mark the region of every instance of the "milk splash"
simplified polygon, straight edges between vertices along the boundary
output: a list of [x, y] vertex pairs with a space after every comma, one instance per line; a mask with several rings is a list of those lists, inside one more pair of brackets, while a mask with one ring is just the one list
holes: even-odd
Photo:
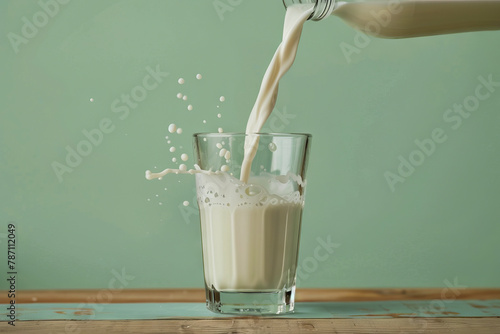
[[[251, 165], [257, 151], [259, 141], [258, 136], [251, 135], [260, 132], [275, 106], [278, 92], [279, 81], [291, 67], [295, 59], [303, 25], [310, 16], [314, 8], [314, 4], [302, 4], [292, 6], [287, 9], [285, 19], [282, 40], [275, 53], [264, 75], [257, 98], [249, 117], [246, 128], [247, 137], [245, 141], [244, 156], [241, 169], [240, 180], [244, 183], [248, 183], [250, 175]], [[180, 174], [178, 173], [198, 174], [203, 172], [199, 169], [192, 169], [186, 172], [179, 169], [165, 169], [162, 173], [156, 173], [146, 172], [146, 178], [150, 180], [156, 178], [160, 178], [165, 175], [171, 173]], [[169, 132], [173, 133], [179, 130], [174, 123], [169, 126]], [[185, 79], [179, 78], [179, 84], [183, 84]], [[225, 97], [221, 96], [219, 100], [224, 103]], [[229, 160], [231, 153], [227, 152], [226, 158]], [[218, 132], [222, 133], [223, 129], [219, 127]]]
[[218, 175], [222, 174], [222, 172], [216, 171], [215, 172], [210, 170], [202, 170], [199, 166], [195, 164], [194, 167], [196, 168], [187, 170], [187, 169], [183, 163], [178, 169], [171, 168], [167, 168], [162, 171], [158, 173], [153, 173], [149, 170], [146, 171], [145, 175], [146, 179], [151, 180], [156, 179], [160, 179], [166, 175], [169, 174], [187, 174], [192, 175], [196, 174], [217, 175]]

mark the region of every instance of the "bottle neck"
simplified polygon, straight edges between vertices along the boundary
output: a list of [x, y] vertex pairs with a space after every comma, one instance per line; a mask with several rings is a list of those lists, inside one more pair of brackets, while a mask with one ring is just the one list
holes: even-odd
[[319, 21], [330, 16], [332, 12], [335, 7], [337, 0], [283, 0], [283, 3], [286, 9], [287, 7], [297, 4], [314, 4], [314, 9], [311, 15], [307, 20]]

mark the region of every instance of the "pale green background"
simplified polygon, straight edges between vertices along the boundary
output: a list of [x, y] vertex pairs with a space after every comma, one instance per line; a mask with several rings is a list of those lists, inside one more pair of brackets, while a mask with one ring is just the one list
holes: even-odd
[[[145, 181], [144, 170], [173, 166], [171, 158], [187, 151], [192, 166], [191, 133], [216, 130], [220, 126], [227, 131], [242, 131], [266, 67], [280, 40], [284, 10], [280, 0], [244, 0], [220, 19], [211, 1], [163, 0], [72, 0], [15, 54], [6, 34], [21, 34], [22, 16], [30, 18], [41, 9], [35, 0], [0, 1], [0, 219], [1, 263], [5, 263], [6, 222], [13, 221], [17, 224], [19, 289], [106, 288], [116, 269], [134, 277], [126, 287], [203, 287], [200, 235], [197, 215], [182, 216], [179, 206], [185, 199], [193, 203], [194, 179], [188, 176], [169, 176], [160, 181]], [[455, 131], [442, 119], [445, 110], [474, 93], [480, 75], [500, 81], [500, 32], [484, 32], [401, 40], [374, 40], [348, 63], [339, 46], [342, 42], [353, 44], [356, 32], [335, 17], [324, 21], [306, 23], [295, 65], [282, 82], [277, 108], [294, 116], [283, 131], [312, 133], [314, 137], [309, 172], [306, 209], [304, 214], [299, 264], [312, 263], [318, 237], [330, 236], [340, 246], [299, 284], [304, 287], [410, 287], [443, 286], [447, 280], [474, 287], [500, 286], [500, 199], [500, 87]], [[393, 193], [385, 181], [384, 171], [396, 172], [399, 154], [407, 157], [416, 147], [413, 140], [426, 138], [439, 126], [449, 138]], [[116, 129], [60, 183], [51, 167], [53, 161], [64, 162], [67, 144], [74, 148], [84, 137], [81, 130], [96, 128], [103, 118], [111, 119]], [[148, 65], [171, 74], [123, 121], [111, 109], [111, 102], [141, 83]], [[165, 137], [168, 125], [174, 122], [183, 128], [183, 135], [170, 135], [178, 151], [170, 154]], [[187, 111], [187, 103], [176, 98], [177, 92], [187, 94], [195, 110]], [[176, 84], [179, 77], [187, 79], [183, 86]], [[204, 76], [201, 82], [193, 78], [198, 72]], [[222, 94], [227, 98], [225, 103], [217, 101]]]

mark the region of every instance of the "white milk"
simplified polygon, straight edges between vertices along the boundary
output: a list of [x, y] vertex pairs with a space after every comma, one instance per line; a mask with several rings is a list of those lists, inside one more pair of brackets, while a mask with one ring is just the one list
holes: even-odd
[[373, 36], [389, 38], [403, 38], [474, 31], [495, 30], [500, 29], [500, 0], [412, 0], [372, 1], [368, 0], [359, 2], [339, 2], [334, 9], [332, 15], [339, 17], [355, 28]]
[[212, 175], [206, 174], [197, 174], [197, 190], [201, 224], [205, 280], [208, 287], [221, 291], [254, 291], [277, 290], [294, 287], [303, 203], [303, 198], [296, 189], [294, 178], [278, 179], [267, 176], [250, 179], [250, 184], [245, 184], [227, 174]]
[[225, 206], [213, 206], [201, 205], [200, 209], [203, 246], [205, 281], [208, 287], [221, 291], [251, 291], [278, 290], [294, 286], [297, 261], [302, 206], [298, 204], [281, 204], [253, 207], [229, 208]]

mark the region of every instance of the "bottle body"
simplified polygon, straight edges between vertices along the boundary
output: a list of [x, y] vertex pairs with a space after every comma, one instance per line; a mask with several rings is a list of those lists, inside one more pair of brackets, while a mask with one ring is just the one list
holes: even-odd
[[[403, 38], [475, 31], [500, 30], [500, 0], [375, 0], [353, 1], [319, 0], [311, 0], [310, 2], [315, 4], [315, 10], [310, 19], [321, 20], [332, 15], [340, 18], [354, 28], [372, 36], [387, 38]], [[304, 0], [284, 0], [285, 6], [300, 2], [304, 2]]]

